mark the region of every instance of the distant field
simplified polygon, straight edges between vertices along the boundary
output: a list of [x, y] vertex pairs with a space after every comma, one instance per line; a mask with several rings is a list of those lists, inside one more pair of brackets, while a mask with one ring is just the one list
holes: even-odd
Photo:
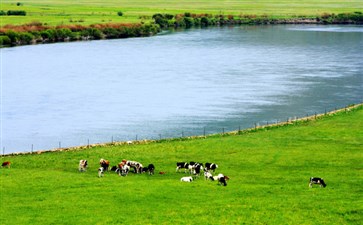
[[[160, 143], [103, 147], [96, 147], [85, 150], [2, 157], [1, 162], [8, 160], [12, 162], [12, 168], [0, 168], [0, 224], [194, 224], [328, 224], [361, 224], [363, 217], [363, 148], [363, 106], [356, 109], [316, 120], [277, 128], [266, 129], [235, 136], [215, 136], [204, 139], [164, 141]], [[179, 161], [216, 162], [219, 166], [216, 172], [226, 174], [231, 178], [226, 187], [200, 178], [191, 183], [181, 183], [180, 179], [185, 173], [176, 173], [175, 164]], [[146, 174], [130, 174], [126, 177], [121, 177], [110, 171], [102, 178], [97, 178], [97, 169], [100, 158], [110, 159], [112, 166], [124, 159], [136, 160], [144, 164], [153, 163], [156, 167], [156, 173], [153, 177]], [[324, 178], [327, 184], [327, 188], [308, 188], [308, 181], [311, 176], [319, 176]], [[84, 173], [78, 172], [79, 159], [88, 159], [90, 168]], [[165, 171], [165, 175], [159, 175], [158, 171]]]
[[[7, 24], [14, 24], [18, 25], [35, 21], [54, 26], [64, 24], [82, 24], [86, 25], [98, 23], [121, 22], [129, 23], [145, 21], [149, 20], [152, 15], [156, 13], [165, 13], [174, 14], [188, 12], [194, 13], [227, 14], [239, 15], [242, 14], [255, 14], [260, 15], [264, 14], [275, 17], [290, 17], [299, 15], [314, 16], [324, 13], [343, 13], [359, 11], [363, 11], [363, 2], [360, 0], [340, 1], [324, 0], [266, 0], [262, 1], [248, 0], [234, 0], [230, 1], [220, 0], [201, 0], [197, 1], [189, 0], [104, 0], [53, 0], [21, 0], [17, 1], [9, 0], [1, 0], [1, 10], [26, 10], [27, 16], [0, 16], [1, 27]], [[121, 17], [117, 15], [117, 11], [121, 11], [125, 14]]]

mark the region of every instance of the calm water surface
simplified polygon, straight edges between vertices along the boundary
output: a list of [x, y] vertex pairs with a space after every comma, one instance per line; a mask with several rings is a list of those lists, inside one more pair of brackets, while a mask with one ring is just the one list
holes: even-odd
[[1, 149], [5, 153], [74, 146], [91, 143], [175, 137], [203, 134], [205, 128], [207, 134], [252, 127], [255, 123], [264, 124], [325, 111], [363, 101], [363, 26], [305, 26], [247, 26], [227, 28], [194, 29], [181, 32], [171, 32], [155, 37], [52, 44], [1, 49]]

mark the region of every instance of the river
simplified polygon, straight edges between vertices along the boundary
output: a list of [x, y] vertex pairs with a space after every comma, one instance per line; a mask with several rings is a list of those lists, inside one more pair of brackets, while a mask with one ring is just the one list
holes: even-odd
[[217, 133], [253, 127], [255, 123], [262, 124], [284, 121], [290, 117], [300, 117], [335, 109], [363, 101], [363, 26], [282, 25], [272, 26], [239, 26], [164, 32], [154, 37], [35, 45], [1, 49], [1, 153], [24, 152], [105, 142], [165, 138]]

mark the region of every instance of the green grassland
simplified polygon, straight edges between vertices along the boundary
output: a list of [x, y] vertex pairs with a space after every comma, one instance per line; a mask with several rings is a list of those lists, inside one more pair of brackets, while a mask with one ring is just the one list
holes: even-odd
[[[95, 147], [88, 149], [2, 157], [2, 161], [11, 161], [13, 167], [0, 169], [0, 191], [1, 195], [0, 224], [201, 224], [361, 224], [363, 217], [363, 106], [352, 110], [323, 117], [319, 119], [276, 128], [262, 129], [237, 135], [222, 135], [190, 140], [164, 140], [156, 143]], [[200, 177], [191, 183], [179, 182], [184, 172], [177, 173], [175, 164], [180, 161], [216, 162], [219, 166], [216, 172], [228, 175], [230, 179], [226, 187]], [[112, 172], [107, 172], [104, 177], [98, 179], [97, 172], [100, 158], [109, 159], [113, 166], [123, 159], [136, 160], [146, 165], [152, 162], [156, 167], [156, 174], [152, 176], [145, 174], [130, 174], [126, 177], [121, 177]], [[309, 189], [308, 181], [311, 176], [323, 177], [328, 185], [325, 189], [315, 186]], [[88, 171], [83, 173], [78, 172], [79, 159], [87, 159], [89, 163]], [[157, 174], [164, 170], [164, 175]]]
[[[86, 25], [102, 23], [136, 23], [149, 20], [152, 15], [156, 13], [164, 13], [175, 14], [184, 12], [234, 15], [247, 14], [265, 15], [272, 17], [281, 18], [299, 16], [313, 16], [320, 15], [324, 13], [350, 13], [363, 10], [363, 4], [361, 0], [338, 1], [328, 0], [266, 0], [262, 1], [242, 0], [200, 0], [196, 1], [192, 0], [122, 0], [79, 0], [75, 1], [71, 0], [21, 0], [17, 1], [13, 0], [1, 0], [1, 10], [24, 10], [28, 14], [25, 16], [0, 16], [1, 27], [8, 24], [19, 25], [36, 21], [53, 26], [67, 24], [82, 24]], [[125, 14], [121, 17], [117, 15], [117, 11], [121, 11]]]

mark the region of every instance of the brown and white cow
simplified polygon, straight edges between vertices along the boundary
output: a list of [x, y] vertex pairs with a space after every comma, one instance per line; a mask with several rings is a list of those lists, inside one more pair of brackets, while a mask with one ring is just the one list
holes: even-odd
[[100, 166], [103, 167], [104, 171], [108, 171], [109, 166], [110, 164], [109, 160], [106, 160], [102, 158], [100, 160]]
[[81, 172], [85, 172], [87, 168], [88, 164], [87, 160], [80, 160], [79, 165], [79, 171]]

